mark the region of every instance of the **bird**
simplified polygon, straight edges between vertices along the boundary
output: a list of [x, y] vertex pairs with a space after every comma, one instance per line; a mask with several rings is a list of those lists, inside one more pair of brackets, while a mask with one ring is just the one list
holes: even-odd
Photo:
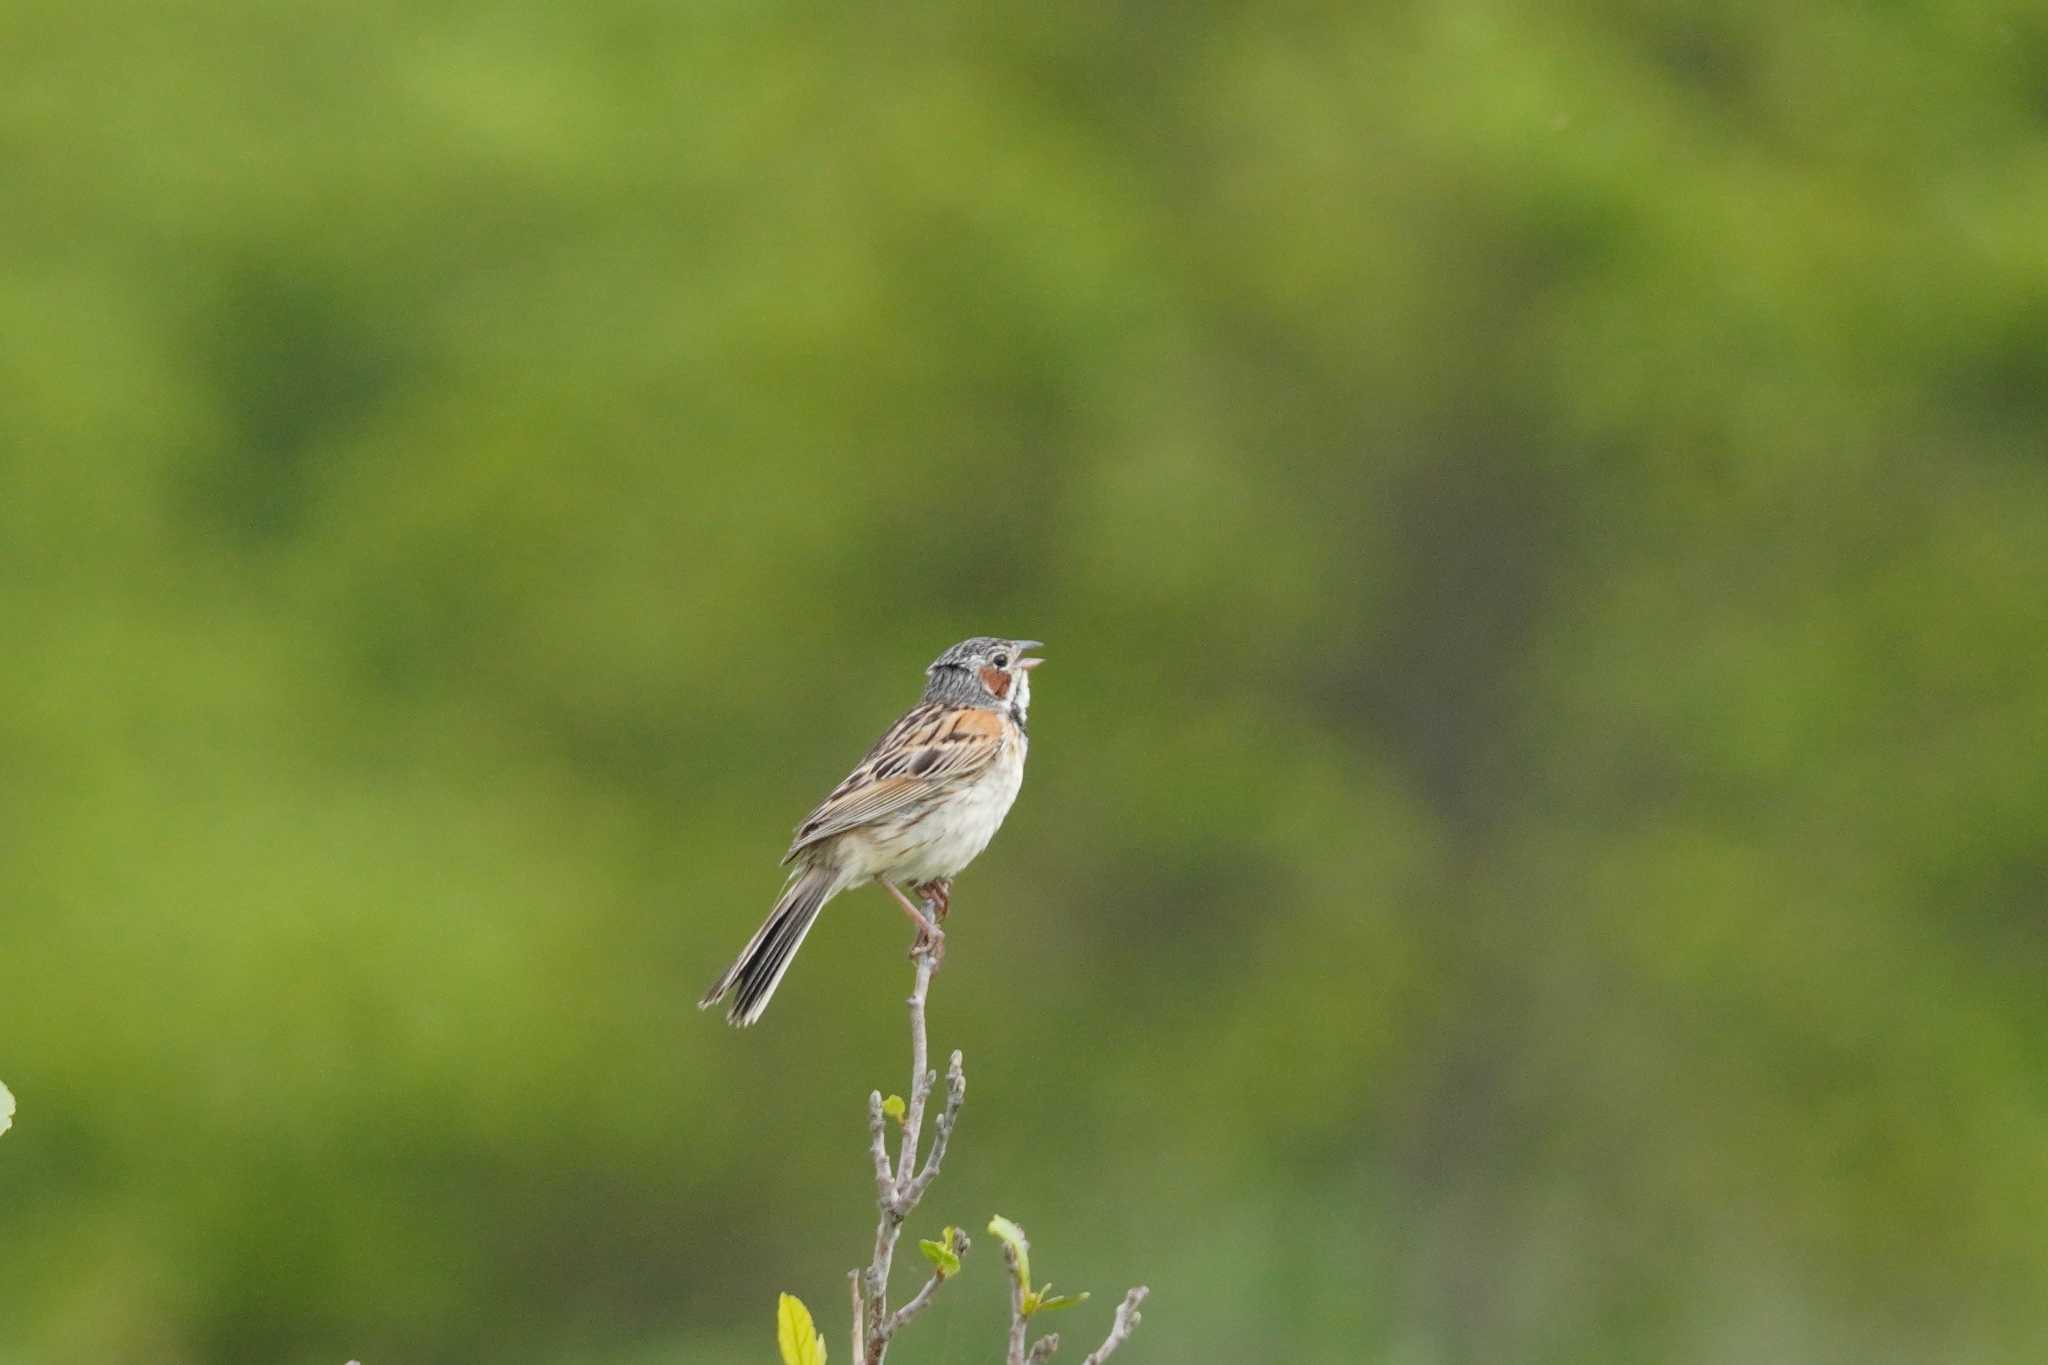
[[[1045, 661], [1028, 653], [1044, 642], [978, 635], [946, 649], [928, 668], [922, 698], [889, 727], [843, 781], [799, 823], [782, 863], [792, 867], [779, 900], [729, 968], [698, 1002], [704, 1010], [731, 996], [726, 1022], [744, 1028], [760, 1019], [824, 904], [842, 892], [878, 881], [919, 928], [914, 950], [941, 951], [952, 880], [988, 846], [1019, 793], [1028, 747], [1031, 672]], [[905, 884], [933, 909], [930, 919], [904, 894]]]

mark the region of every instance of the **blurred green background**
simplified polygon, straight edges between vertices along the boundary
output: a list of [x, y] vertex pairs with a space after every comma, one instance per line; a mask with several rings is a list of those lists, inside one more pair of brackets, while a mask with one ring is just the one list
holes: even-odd
[[[871, 1235], [862, 1097], [902, 1083], [905, 925], [879, 891], [832, 905], [761, 1028], [736, 1035], [692, 1005], [773, 901], [788, 830], [916, 692], [932, 655], [975, 632], [1042, 637], [1030, 779], [1004, 834], [959, 884], [933, 1043], [967, 1050], [972, 1089], [954, 1157], [911, 1233], [1008, 1214], [1032, 1231], [1040, 1275], [1097, 1297], [1059, 1326], [1092, 1342], [1126, 1284], [1154, 1287], [1131, 1362], [2033, 1362], [2048, 1346], [2048, 16], [2035, 4], [940, 6], [15, 2], [0, 21], [0, 623], [0, 1071], [21, 1107], [0, 1148], [0, 1358], [11, 1365], [767, 1362], [777, 1290], [804, 1295], [843, 1358], [845, 1280]], [[1003, 1280], [986, 1237], [961, 1280], [898, 1346], [902, 1365], [994, 1359]]]

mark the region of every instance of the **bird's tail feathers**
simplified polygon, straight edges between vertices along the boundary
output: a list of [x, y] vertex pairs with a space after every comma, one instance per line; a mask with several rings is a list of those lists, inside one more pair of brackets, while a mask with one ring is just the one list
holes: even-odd
[[749, 1026], [761, 1016], [825, 902], [841, 889], [842, 876], [830, 868], [816, 867], [803, 870], [789, 884], [778, 902], [731, 966], [698, 1003], [700, 1009], [711, 1007], [729, 994], [733, 997], [727, 1013], [727, 1022], [737, 1027]]

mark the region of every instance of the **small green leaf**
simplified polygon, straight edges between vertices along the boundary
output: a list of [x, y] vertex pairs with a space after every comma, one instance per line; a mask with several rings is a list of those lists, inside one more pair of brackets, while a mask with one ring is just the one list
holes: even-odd
[[824, 1339], [816, 1333], [810, 1312], [800, 1299], [785, 1293], [779, 1297], [777, 1335], [782, 1365], [826, 1365], [827, 1354]]
[[907, 1113], [906, 1103], [901, 1096], [892, 1093], [882, 1101], [882, 1113], [900, 1126], [904, 1123]]
[[937, 1276], [942, 1280], [957, 1274], [962, 1266], [959, 1257], [952, 1248], [953, 1239], [956, 1229], [949, 1227], [943, 1231], [940, 1240], [919, 1240], [920, 1251], [934, 1265]]
[[994, 1215], [989, 1224], [989, 1231], [1014, 1252], [1015, 1268], [1015, 1277], [1020, 1287], [1025, 1290], [1028, 1298], [1030, 1288], [1030, 1276], [1028, 1254], [1028, 1241], [1022, 1228], [1012, 1221], [1000, 1215]]
[[1077, 1294], [1066, 1294], [1048, 1297], [1042, 1288], [1035, 1297], [1036, 1301], [1032, 1311], [1048, 1311], [1070, 1307], [1087, 1301], [1090, 1296], [1088, 1292], [1084, 1291]]

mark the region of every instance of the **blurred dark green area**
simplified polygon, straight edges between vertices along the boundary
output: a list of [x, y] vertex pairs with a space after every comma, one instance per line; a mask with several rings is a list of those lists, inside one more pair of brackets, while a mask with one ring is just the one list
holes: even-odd
[[[787, 830], [914, 694], [931, 655], [974, 632], [1043, 637], [1030, 778], [1008, 828], [959, 884], [933, 1042], [967, 1050], [972, 1088], [955, 1153], [912, 1235], [1005, 1212], [1031, 1229], [1040, 1276], [1097, 1297], [1058, 1325], [1092, 1341], [1125, 1284], [1153, 1285], [1136, 1362], [2033, 1362], [2048, 1350], [2048, 19], [2037, 5], [940, 5], [860, 10], [736, 4], [17, 4], [0, 21], [0, 625], [0, 1071], [21, 1107], [0, 1148], [0, 1359], [9, 1365], [767, 1362], [777, 1290], [804, 1295], [843, 1358], [845, 1281], [871, 1235], [862, 1097], [903, 1083], [904, 923], [878, 891], [833, 904], [761, 1028], [734, 1035], [692, 1004], [772, 901]], [[903, 1365], [992, 1360], [1005, 1310], [990, 1241], [898, 1348]]]

